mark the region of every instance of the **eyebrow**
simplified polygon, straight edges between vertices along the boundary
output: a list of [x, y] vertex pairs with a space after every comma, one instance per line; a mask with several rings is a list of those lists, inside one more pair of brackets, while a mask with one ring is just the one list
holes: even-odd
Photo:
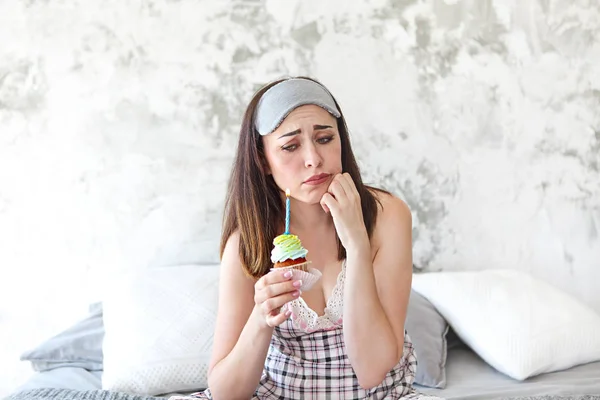
[[[277, 139], [280, 139], [286, 137], [293, 136], [297, 135], [301, 133], [301, 131], [302, 130], [298, 129], [297, 130], [286, 133], [282, 135]], [[326, 125], [313, 125], [313, 130], [317, 131], [318, 130], [332, 129], [332, 126]]]

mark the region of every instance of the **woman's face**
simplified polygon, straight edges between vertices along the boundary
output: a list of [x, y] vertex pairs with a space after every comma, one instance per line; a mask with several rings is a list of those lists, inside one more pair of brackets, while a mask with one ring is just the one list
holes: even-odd
[[342, 172], [340, 136], [337, 127], [336, 119], [324, 109], [315, 105], [306, 105], [297, 108], [289, 114], [275, 131], [262, 137], [269, 172], [280, 189], [284, 191], [289, 188], [293, 199], [312, 204], [319, 203], [323, 195], [327, 190], [335, 174]]

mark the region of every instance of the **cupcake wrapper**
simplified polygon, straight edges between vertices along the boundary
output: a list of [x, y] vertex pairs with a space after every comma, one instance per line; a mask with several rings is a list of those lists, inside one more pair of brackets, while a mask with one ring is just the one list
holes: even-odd
[[[308, 268], [308, 272], [297, 269], [298, 266], [307, 265], [311, 262], [301, 264], [287, 267], [277, 268], [275, 269], [281, 271], [291, 270], [293, 274], [292, 277], [293, 280], [302, 280], [302, 284], [300, 288], [301, 291], [307, 291], [311, 289], [317, 281], [318, 282], [322, 275], [320, 271], [316, 269], [312, 268]], [[275, 270], [273, 267], [271, 270]]]

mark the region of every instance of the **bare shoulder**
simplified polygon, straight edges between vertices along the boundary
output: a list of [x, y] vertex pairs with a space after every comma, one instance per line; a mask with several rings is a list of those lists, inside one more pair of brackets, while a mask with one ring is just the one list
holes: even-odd
[[378, 191], [372, 191], [375, 197], [378, 201], [378, 214], [372, 238], [373, 249], [376, 251], [384, 244], [386, 240], [393, 240], [400, 235], [405, 236], [410, 234], [412, 230], [412, 216], [410, 208], [401, 198], [389, 193]]
[[236, 264], [241, 265], [239, 254], [240, 234], [237, 230], [230, 235], [226, 242], [223, 252], [221, 265], [226, 267]]
[[412, 215], [409, 206], [400, 198], [390, 193], [378, 191], [373, 191], [374, 196], [378, 201], [378, 207], [377, 226], [383, 225], [387, 225], [386, 222], [393, 219], [395, 222], [412, 223]]
[[240, 235], [239, 231], [234, 231], [227, 240], [220, 263], [221, 269], [221, 273], [225, 273], [239, 283], [244, 282], [247, 284], [254, 284], [254, 279], [248, 276], [243, 272], [242, 263], [240, 257], [239, 247], [240, 245]]

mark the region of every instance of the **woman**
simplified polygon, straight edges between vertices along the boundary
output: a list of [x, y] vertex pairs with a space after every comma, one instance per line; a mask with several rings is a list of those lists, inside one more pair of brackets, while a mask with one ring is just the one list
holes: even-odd
[[[201, 398], [230, 399], [383, 398], [387, 399], [426, 398], [412, 388], [416, 365], [415, 355], [404, 325], [411, 285], [412, 267], [411, 213], [404, 202], [388, 193], [364, 185], [350, 145], [346, 124], [337, 102], [322, 85], [309, 78], [292, 78], [271, 83], [257, 92], [245, 112], [227, 198], [221, 246], [220, 294], [213, 353], [208, 374], [209, 390], [191, 396]], [[306, 257], [323, 276], [312, 289], [303, 293], [298, 289], [302, 282], [291, 280], [291, 274], [272, 269], [270, 254], [274, 237], [284, 232], [284, 191], [287, 187], [291, 192], [290, 232], [298, 236], [309, 253]]]

